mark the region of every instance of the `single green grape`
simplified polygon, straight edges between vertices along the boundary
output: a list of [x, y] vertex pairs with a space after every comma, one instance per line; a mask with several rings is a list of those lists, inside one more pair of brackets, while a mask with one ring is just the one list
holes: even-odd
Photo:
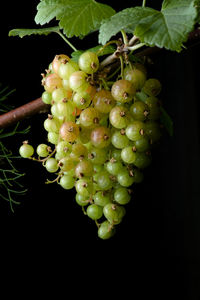
[[88, 155], [88, 159], [94, 164], [104, 164], [107, 159], [107, 150], [103, 149], [99, 149], [99, 148], [92, 147], [89, 152]]
[[116, 81], [113, 85], [111, 89], [111, 93], [114, 99], [119, 102], [122, 103], [126, 103], [132, 101], [136, 93], [136, 89], [134, 85], [129, 81], [124, 79], [122, 79], [117, 81]]
[[121, 157], [124, 162], [128, 164], [130, 164], [134, 163], [134, 162], [136, 158], [135, 148], [131, 146], [129, 146], [127, 147], [123, 149], [122, 149], [121, 153]]
[[96, 204], [103, 207], [107, 204], [111, 202], [112, 202], [112, 198], [111, 197], [112, 195], [110, 191], [98, 191], [98, 193], [97, 191], [93, 197], [95, 205]]
[[98, 174], [97, 175], [97, 184], [100, 190], [110, 190], [108, 189], [112, 188], [112, 185], [113, 183], [111, 179], [110, 175], [107, 171], [103, 171]]
[[124, 187], [129, 187], [133, 184], [135, 180], [134, 181], [134, 176], [131, 175], [131, 173], [129, 173], [129, 171], [124, 168], [125, 169], [123, 169], [119, 172], [117, 176], [117, 180], [120, 185]]
[[135, 121], [136, 120], [141, 121], [145, 121], [149, 115], [149, 110], [148, 105], [141, 101], [137, 101], [130, 107], [130, 111]]
[[147, 80], [146, 81], [143, 87], [143, 90], [147, 95], [152, 96], [157, 96], [161, 91], [162, 87], [160, 81], [154, 78], [151, 78]]
[[48, 132], [47, 136], [48, 142], [53, 143], [51, 144], [57, 145], [59, 140], [59, 134], [54, 132]]
[[30, 146], [26, 140], [20, 148], [19, 147], [19, 152], [20, 156], [24, 158], [28, 158], [32, 156], [34, 153], [34, 149], [31, 145]]
[[78, 193], [83, 196], [87, 197], [91, 197], [89, 196], [92, 195], [93, 191], [93, 184], [91, 180], [85, 178], [83, 179], [78, 179], [80, 180], [76, 181], [75, 186], [77, 193]]
[[114, 147], [118, 149], [122, 149], [128, 146], [130, 141], [129, 140], [126, 135], [124, 129], [123, 129], [119, 131], [117, 130], [113, 132], [115, 133], [113, 133], [111, 138], [111, 142]]
[[83, 206], [87, 206], [88, 205], [90, 201], [88, 196], [84, 196], [78, 193], [76, 193], [75, 199], [78, 205]]
[[135, 86], [136, 90], [139, 90], [144, 86], [146, 79], [147, 76], [146, 75], [147, 72], [144, 66], [145, 65], [143, 65], [139, 63], [135, 63], [133, 64], [129, 64], [124, 70], [124, 79], [128, 80]]
[[48, 145], [44, 144], [39, 144], [37, 147], [36, 151], [39, 156], [42, 157], [47, 157], [49, 155], [50, 151], [50, 149]]
[[151, 164], [152, 159], [151, 156], [146, 154], [147, 153], [141, 152], [136, 152], [136, 157], [134, 163], [134, 165], [140, 169], [143, 169], [147, 167]]
[[46, 91], [45, 90], [42, 94], [42, 101], [46, 104], [51, 104], [52, 98], [52, 94]]
[[87, 51], [83, 53], [82, 53], [79, 58], [78, 62], [79, 68], [83, 71], [88, 74], [92, 74], [96, 72], [98, 70], [99, 66], [99, 60], [97, 54], [95, 52]]
[[93, 172], [93, 167], [92, 163], [88, 160], [81, 160], [76, 166], [75, 170], [75, 174], [77, 178], [82, 178], [83, 176], [88, 177], [92, 176], [94, 171]]
[[112, 226], [109, 221], [105, 220], [107, 221], [102, 222], [98, 229], [98, 237], [104, 240], [106, 240], [112, 237], [115, 233], [116, 231], [114, 226], [113, 228], [113, 224]]
[[131, 199], [131, 197], [127, 189], [128, 188], [120, 187], [122, 188], [117, 188], [114, 193], [114, 198], [115, 202], [116, 202], [121, 205], [124, 205], [129, 203]]
[[59, 167], [56, 159], [54, 158], [48, 158], [45, 163], [45, 167], [47, 171], [51, 173], [56, 173], [54, 172], [58, 171]]
[[125, 131], [126, 132], [126, 136], [132, 141], [136, 141], [140, 139], [144, 136], [145, 130], [145, 124], [143, 122], [139, 121], [132, 121], [134, 122], [130, 122], [132, 123], [128, 125]]
[[103, 214], [103, 208], [100, 206], [96, 204], [92, 204], [88, 206], [87, 208], [87, 212], [88, 218], [89, 216], [92, 220], [96, 220], [101, 218]]
[[124, 207], [117, 204], [112, 203], [108, 203], [108, 204], [104, 206], [103, 211], [103, 213], [105, 217], [111, 224], [116, 224], [114, 225], [121, 223], [122, 220], [124, 216], [126, 211]]
[[121, 162], [114, 159], [111, 159], [110, 161], [105, 164], [105, 167], [108, 172], [112, 175], [117, 176], [121, 169], [123, 169], [123, 166]]
[[60, 180], [59, 183], [63, 188], [69, 190], [67, 189], [71, 189], [73, 188], [75, 183], [75, 179], [71, 176], [67, 175], [63, 175]]
[[61, 63], [58, 69], [58, 74], [60, 77], [61, 78], [65, 80], [69, 80], [70, 77], [74, 72], [79, 71], [79, 67], [77, 63], [75, 61], [69, 60], [71, 61]]

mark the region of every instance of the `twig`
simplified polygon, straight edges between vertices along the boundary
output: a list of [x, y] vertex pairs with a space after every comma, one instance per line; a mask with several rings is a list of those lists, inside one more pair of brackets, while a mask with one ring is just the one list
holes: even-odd
[[7, 127], [14, 124], [19, 121], [26, 118], [31, 116], [37, 113], [41, 113], [46, 112], [49, 110], [49, 105], [45, 104], [40, 97], [37, 99], [32, 101], [26, 104], [8, 112], [0, 116], [0, 129], [3, 128]]

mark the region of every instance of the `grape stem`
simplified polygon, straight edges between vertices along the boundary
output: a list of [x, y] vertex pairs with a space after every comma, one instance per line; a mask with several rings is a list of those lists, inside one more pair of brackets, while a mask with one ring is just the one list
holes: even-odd
[[143, 0], [142, 7], [145, 7], [146, 5], [146, 0]]
[[56, 31], [56, 33], [60, 35], [63, 40], [75, 51], [77, 51], [77, 50], [72, 44], [60, 31]]

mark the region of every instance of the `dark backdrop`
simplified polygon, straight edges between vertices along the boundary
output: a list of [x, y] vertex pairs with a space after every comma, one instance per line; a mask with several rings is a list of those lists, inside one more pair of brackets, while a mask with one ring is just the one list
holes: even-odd
[[[12, 263], [19, 263], [17, 271], [21, 268], [20, 263], [26, 262], [26, 271], [38, 270], [37, 279], [44, 273], [45, 278], [49, 272], [52, 281], [59, 275], [60, 271], [64, 271], [64, 289], [68, 289], [74, 281], [79, 289], [82, 283], [86, 289], [92, 284], [101, 294], [107, 285], [114, 294], [123, 292], [126, 299], [129, 292], [134, 297], [140, 295], [135, 299], [142, 299], [149, 295], [160, 299], [169, 298], [199, 299], [200, 223], [200, 193], [199, 174], [200, 164], [199, 89], [200, 81], [199, 72], [199, 56], [200, 46], [197, 45], [180, 53], [162, 52], [153, 57], [153, 64], [149, 70], [150, 74], [161, 80], [163, 87], [161, 97], [165, 108], [174, 120], [174, 134], [172, 138], [165, 133], [159, 146], [154, 152], [152, 165], [145, 172], [145, 181], [135, 187], [131, 203], [127, 207], [127, 215], [118, 227], [116, 236], [107, 241], [98, 240], [95, 224], [84, 215], [74, 199], [75, 191], [65, 191], [56, 184], [44, 185], [45, 179], [51, 177], [39, 164], [22, 159], [17, 164], [19, 170], [26, 173], [23, 183], [28, 189], [27, 195], [20, 198], [21, 205], [16, 207], [14, 214], [10, 210], [8, 204], [1, 200], [0, 204], [2, 249], [11, 259]], [[16, 107], [40, 96], [43, 90], [40, 75], [46, 68], [56, 54], [65, 53], [70, 54], [71, 50], [59, 37], [53, 34], [47, 37], [35, 36], [22, 38], [8, 38], [8, 31], [14, 28], [26, 28], [35, 27], [34, 18], [38, 1], [7, 3], [1, 13], [1, 64], [0, 82], [17, 90], [10, 100]], [[45, 141], [46, 135], [42, 125], [46, 115], [38, 115], [21, 123], [22, 128], [31, 125], [31, 131], [26, 138], [35, 146]], [[97, 35], [90, 35], [82, 41], [71, 39], [78, 49], [86, 49], [97, 44]], [[16, 135], [8, 144], [13, 151], [17, 153], [19, 147], [24, 138]], [[131, 6], [134, 1], [124, 1], [118, 5], [111, 1], [105, 1], [117, 10]], [[70, 275], [71, 280], [65, 281], [66, 275]], [[155, 1], [158, 8], [161, 1]], [[136, 5], [142, 1], [135, 1]]]

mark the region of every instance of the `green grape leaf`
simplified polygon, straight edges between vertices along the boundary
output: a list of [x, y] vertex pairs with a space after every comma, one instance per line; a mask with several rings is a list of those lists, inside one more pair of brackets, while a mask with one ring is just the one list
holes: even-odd
[[57, 32], [59, 31], [59, 27], [57, 26], [55, 27], [44, 28], [34, 29], [14, 29], [10, 31], [9, 32], [9, 36], [18, 36], [22, 38], [25, 36], [35, 34], [43, 35], [47, 35], [53, 32]]
[[42, 0], [37, 7], [38, 12], [35, 17], [36, 23], [42, 25], [51, 21], [55, 16], [58, 21], [59, 19], [59, 27], [63, 30], [67, 37], [71, 37], [76, 36], [80, 37], [84, 36], [93, 31], [99, 29], [100, 25], [103, 20], [108, 18], [116, 12], [108, 5], [99, 3], [93, 0]]
[[112, 36], [116, 35], [119, 31], [123, 29], [124, 30], [128, 33], [132, 33], [139, 22], [142, 18], [149, 16], [151, 9], [149, 10], [148, 8], [144, 10], [143, 8], [139, 7], [135, 7], [131, 8], [128, 8], [121, 11], [112, 16], [107, 20], [104, 21], [101, 26], [99, 32], [99, 43], [104, 45]]
[[79, 58], [80, 55], [86, 51], [89, 51], [97, 53], [99, 57], [100, 56], [107, 55], [113, 53], [115, 50], [115, 48], [111, 45], [108, 46], [103, 49], [104, 48], [100, 45], [97, 46], [92, 48], [91, 48], [87, 50], [81, 50], [75, 51], [71, 53], [72, 60], [76, 61], [77, 62]]
[[112, 36], [116, 34], [123, 28], [128, 33], [132, 32], [144, 43], [149, 46], [157, 46], [161, 48], [164, 48], [175, 51], [181, 51], [183, 43], [187, 40], [188, 35], [192, 30], [196, 21], [197, 11], [194, 5], [196, 0], [164, 0], [163, 2], [161, 11], [156, 10], [148, 7], [135, 7], [126, 9], [112, 16], [101, 25], [99, 35], [99, 43], [105, 44]]
[[194, 26], [196, 19], [197, 12], [194, 6], [194, 1], [188, 0], [164, 0], [161, 11], [152, 10], [152, 15], [148, 17], [141, 20], [133, 33], [141, 39], [139, 40], [149, 46], [156, 46], [162, 48], [179, 52], [182, 50], [183, 43], [187, 40], [189, 34], [192, 30]]
[[161, 115], [160, 119], [162, 124], [163, 124], [166, 129], [171, 137], [172, 135], [173, 137], [173, 122], [171, 118], [168, 113], [167, 113], [163, 107], [160, 107]]
[[200, 24], [200, 0], [196, 0], [195, 2], [195, 6], [197, 11], [197, 15], [196, 22]]

